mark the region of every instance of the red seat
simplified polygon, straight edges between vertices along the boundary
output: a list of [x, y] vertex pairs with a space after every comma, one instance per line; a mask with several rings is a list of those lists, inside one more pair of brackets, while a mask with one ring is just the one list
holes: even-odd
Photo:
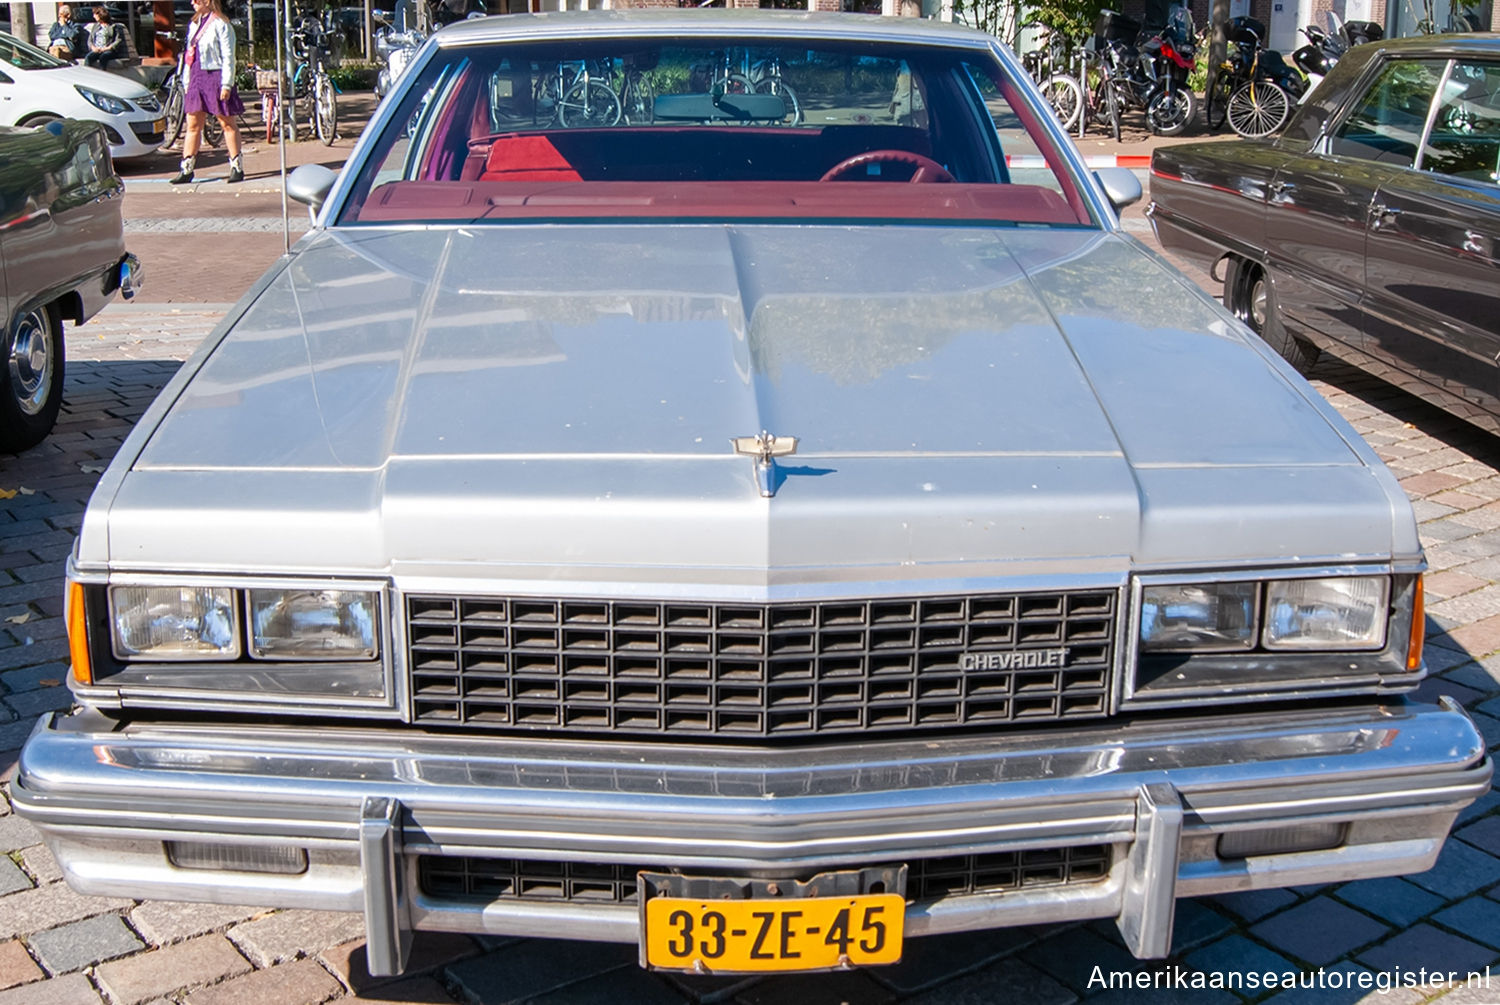
[[479, 181], [581, 181], [581, 176], [556, 148], [547, 136], [538, 134], [514, 134], [495, 138], [490, 147]]

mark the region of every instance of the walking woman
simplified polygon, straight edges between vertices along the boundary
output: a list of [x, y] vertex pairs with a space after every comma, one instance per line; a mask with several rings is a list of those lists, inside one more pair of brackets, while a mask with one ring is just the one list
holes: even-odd
[[180, 72], [185, 74], [184, 104], [187, 120], [179, 175], [170, 180], [171, 185], [192, 182], [207, 115], [213, 114], [222, 125], [230, 159], [229, 184], [243, 181], [241, 139], [236, 120], [245, 107], [233, 84], [235, 65], [235, 41], [233, 29], [226, 17], [220, 0], [193, 0], [194, 16], [189, 24]]

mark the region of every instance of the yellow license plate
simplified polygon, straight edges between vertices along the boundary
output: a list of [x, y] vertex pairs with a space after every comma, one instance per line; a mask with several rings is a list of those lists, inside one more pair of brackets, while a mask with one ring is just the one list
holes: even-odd
[[856, 965], [881, 965], [901, 960], [905, 899], [895, 894], [840, 897], [703, 901], [659, 896], [646, 902], [641, 937], [647, 967], [704, 972], [743, 972], [821, 970]]

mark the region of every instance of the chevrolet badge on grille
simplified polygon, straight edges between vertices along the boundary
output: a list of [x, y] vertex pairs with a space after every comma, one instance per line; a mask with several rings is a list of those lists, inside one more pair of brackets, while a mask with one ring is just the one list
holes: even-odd
[[774, 496], [777, 485], [774, 458], [795, 454], [799, 438], [773, 435], [763, 429], [758, 435], [731, 438], [736, 453], [755, 458], [755, 468], [760, 494], [768, 498]]

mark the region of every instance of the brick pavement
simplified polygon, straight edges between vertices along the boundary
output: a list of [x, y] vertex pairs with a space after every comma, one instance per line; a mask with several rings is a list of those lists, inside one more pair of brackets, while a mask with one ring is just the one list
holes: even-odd
[[[423, 934], [416, 941], [413, 971], [398, 981], [372, 979], [365, 969], [358, 916], [86, 897], [71, 893], [34, 829], [14, 815], [0, 785], [0, 1005], [164, 1003], [469, 1002], [734, 1002], [740, 1005], [781, 1002], [1127, 1002], [1353, 1002], [1362, 994], [1345, 990], [1287, 991], [1261, 1000], [1215, 990], [1131, 994], [1090, 988], [1091, 968], [1156, 970], [1162, 967], [1326, 969], [1342, 976], [1418, 969], [1500, 969], [1500, 791], [1466, 810], [1435, 870], [1415, 876], [1179, 901], [1174, 957], [1165, 964], [1138, 964], [1124, 951], [1109, 922], [1007, 930], [911, 940], [901, 965], [867, 972], [758, 979], [670, 979], [639, 971], [629, 946]], [[37, 714], [68, 706], [60, 592], [62, 566], [92, 485], [136, 418], [238, 293], [233, 276], [221, 276], [171, 303], [115, 304], [91, 324], [69, 332], [67, 392], [62, 422], [43, 446], [0, 461], [0, 776], [8, 771]], [[1494, 751], [1500, 750], [1500, 443], [1364, 374], [1331, 362], [1320, 367], [1314, 384], [1385, 458], [1413, 499], [1432, 566], [1427, 583], [1431, 677], [1424, 695], [1451, 694], [1474, 714]], [[261, 220], [205, 233], [186, 223], [165, 236], [183, 261], [203, 253], [201, 241], [241, 240], [280, 211], [263, 200], [227, 210], [222, 189], [184, 201], [181, 217]], [[1500, 1003], [1500, 984], [1447, 992], [1442, 1005]], [[1383, 1005], [1406, 1005], [1439, 997], [1445, 989], [1427, 987], [1368, 996]], [[170, 219], [149, 196], [126, 200]], [[144, 212], [134, 217], [143, 236], [157, 227]]]

